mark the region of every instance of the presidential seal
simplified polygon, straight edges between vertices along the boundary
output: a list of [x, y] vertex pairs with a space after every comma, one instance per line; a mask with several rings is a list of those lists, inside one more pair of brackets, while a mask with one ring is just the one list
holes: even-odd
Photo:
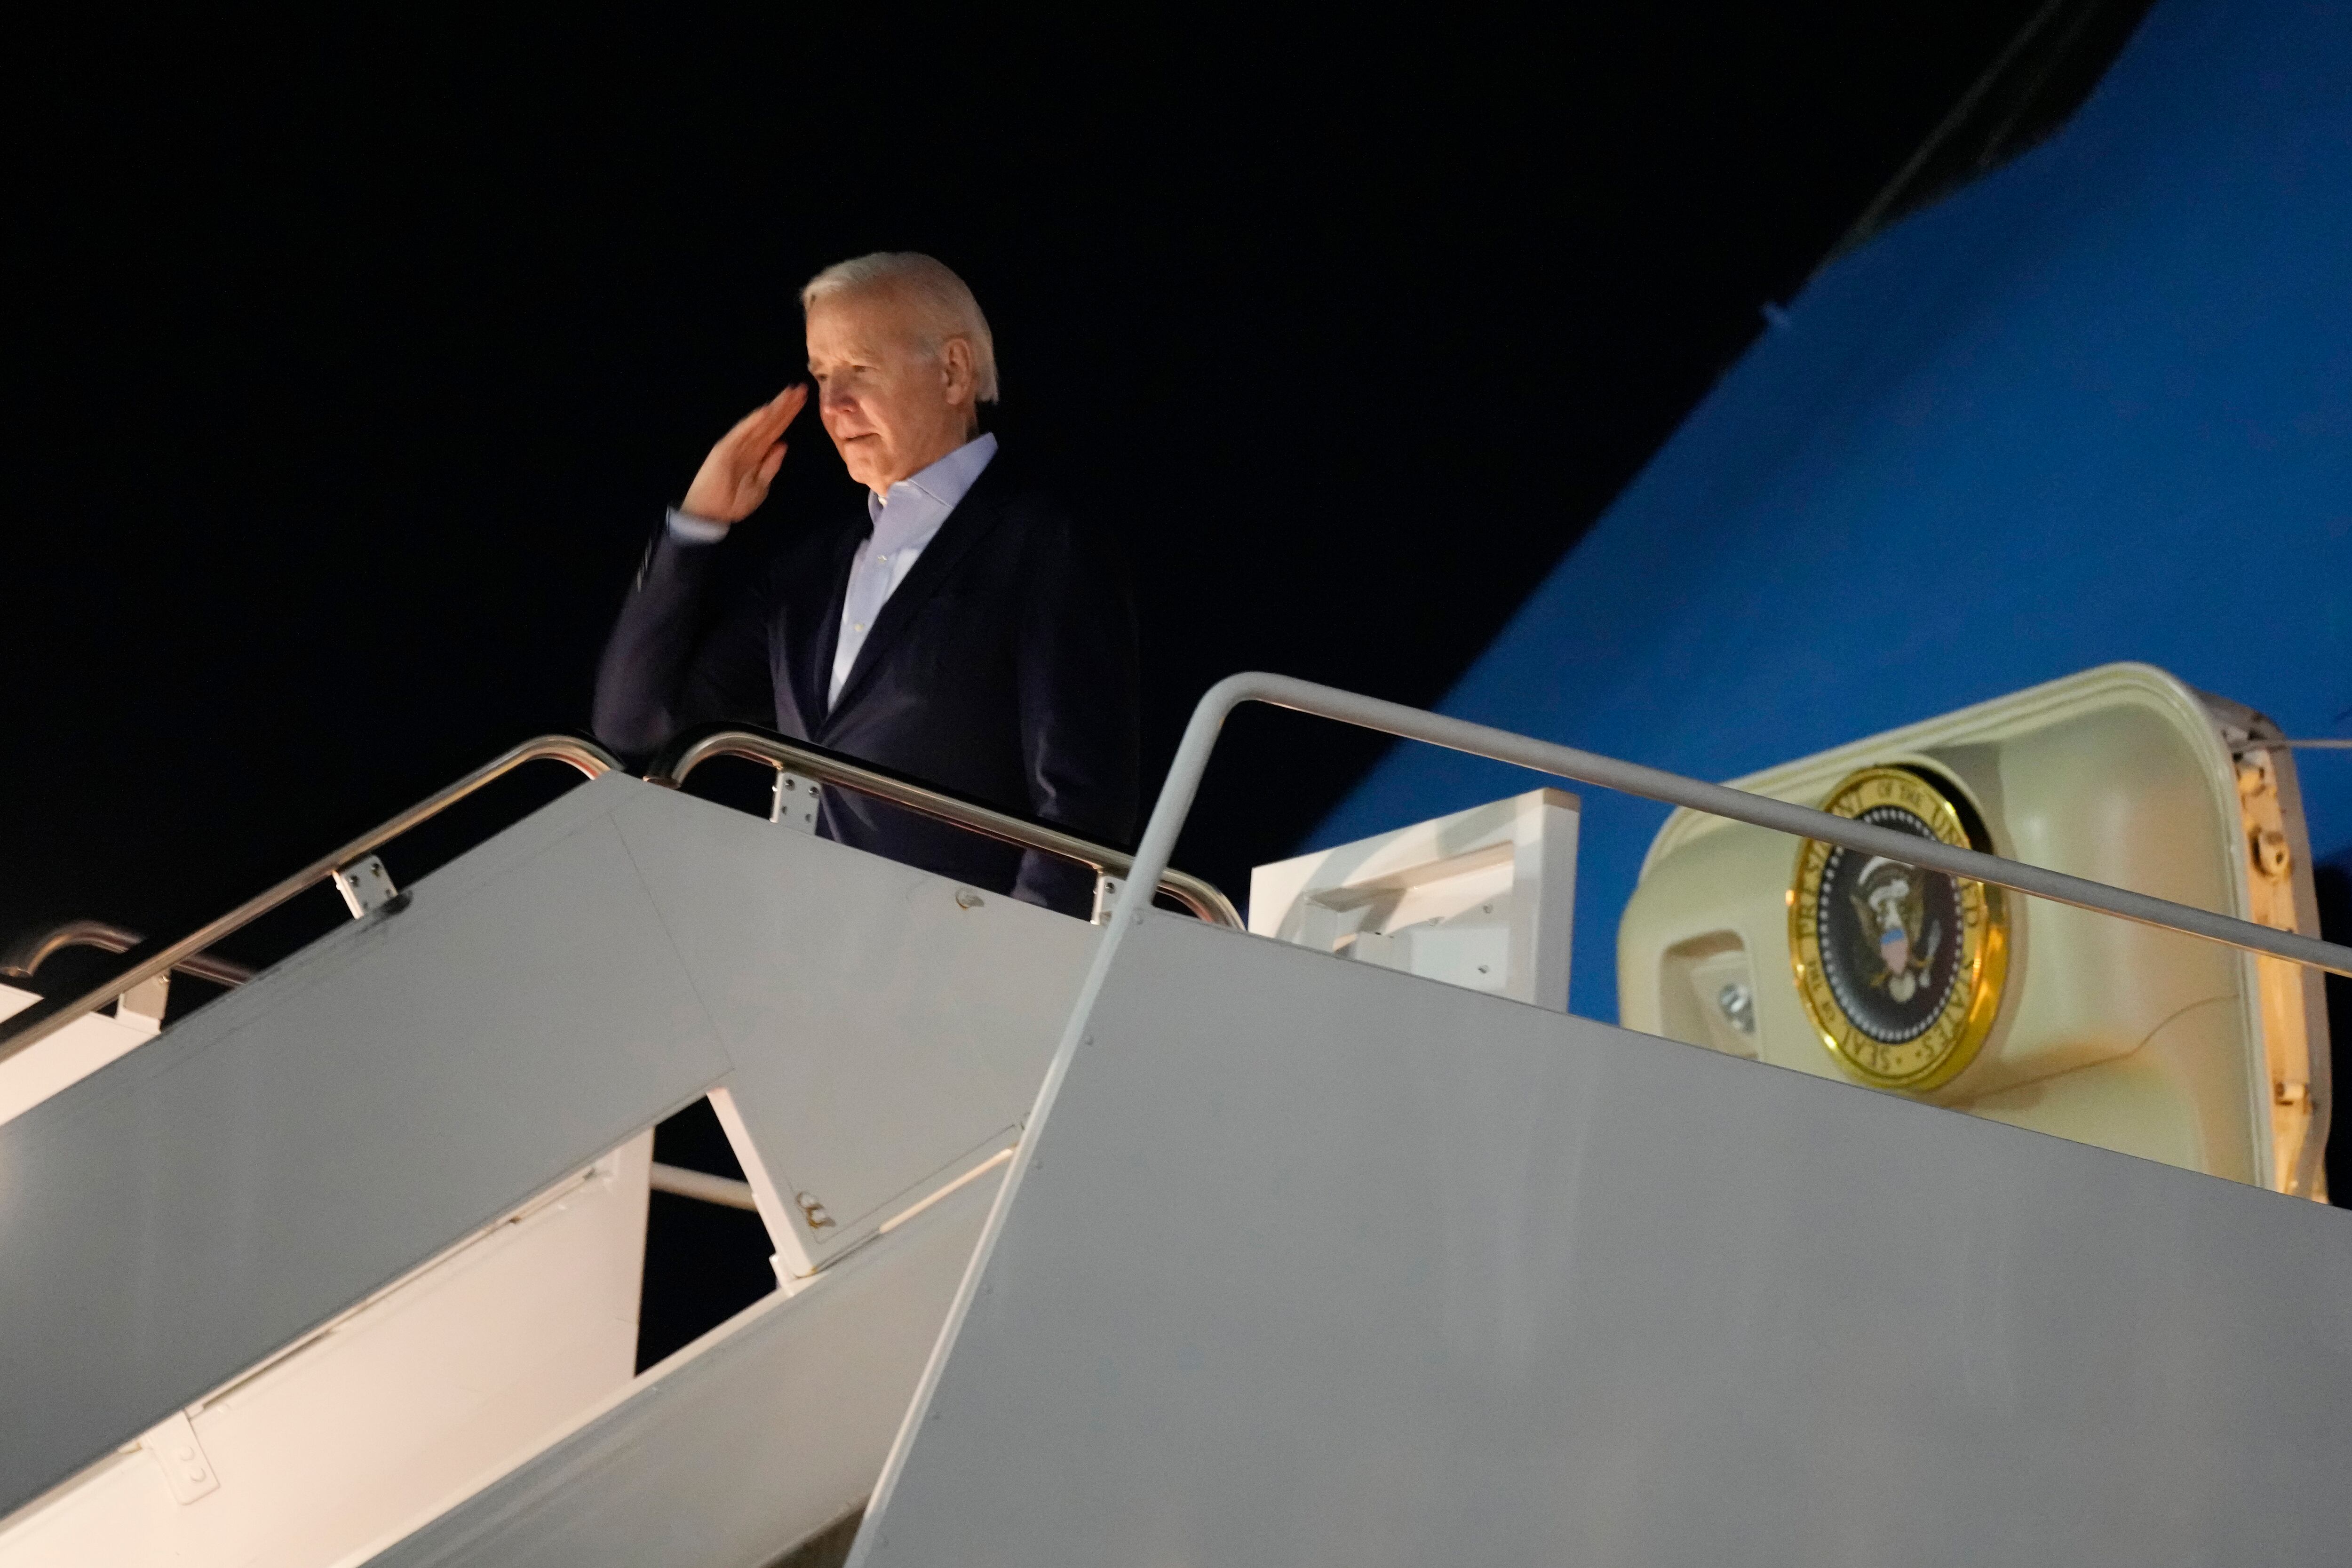
[[[2000, 1004], [2010, 947], [2008, 918], [2002, 889], [1917, 869], [1902, 862], [1808, 840], [1800, 850], [1790, 900], [1790, 950], [1797, 990], [1825, 1047], [1852, 1078], [1873, 1087], [1924, 1092], [1949, 1081], [1971, 1061], [1991, 1029]], [[1834, 815], [1963, 847], [1989, 848], [1965, 799], [1920, 771], [1874, 766], [1843, 780], [1822, 808]]]

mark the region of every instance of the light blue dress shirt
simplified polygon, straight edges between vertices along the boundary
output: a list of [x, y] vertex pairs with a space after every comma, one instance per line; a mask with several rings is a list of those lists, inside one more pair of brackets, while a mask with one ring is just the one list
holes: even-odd
[[[867, 504], [873, 529], [852, 562], [828, 689], [828, 704], [836, 701], [877, 615], [995, 454], [998, 446], [993, 434], [983, 434], [878, 495], [868, 493]], [[723, 538], [728, 526], [673, 509], [668, 513], [668, 529], [681, 542], [702, 543]]]

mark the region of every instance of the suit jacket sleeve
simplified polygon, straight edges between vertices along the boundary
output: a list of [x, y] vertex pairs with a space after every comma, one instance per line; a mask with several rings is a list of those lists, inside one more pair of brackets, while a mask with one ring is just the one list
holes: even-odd
[[[1137, 818], [1139, 737], [1137, 621], [1127, 575], [1110, 552], [1083, 530], [1058, 519], [1042, 532], [1024, 579], [1024, 598], [1015, 639], [1022, 761], [1032, 815], [1084, 837], [1121, 846], [1131, 842]], [[1091, 898], [1091, 874], [1070, 862], [1034, 851], [1024, 856], [1013, 892], [1026, 901], [1084, 911]]]
[[603, 653], [596, 679], [593, 725], [599, 739], [625, 756], [643, 758], [691, 725], [724, 719], [772, 725], [775, 711], [768, 650], [767, 616], [757, 595], [740, 591], [740, 585], [764, 574], [746, 568], [736, 539], [705, 544], [679, 541], [666, 526], [649, 549]]

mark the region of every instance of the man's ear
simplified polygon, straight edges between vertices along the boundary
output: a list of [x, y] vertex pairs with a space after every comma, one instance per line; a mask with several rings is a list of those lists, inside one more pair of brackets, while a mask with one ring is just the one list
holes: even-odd
[[944, 389], [950, 405], [967, 405], [975, 402], [976, 373], [974, 355], [969, 339], [952, 335], [942, 342], [940, 355]]

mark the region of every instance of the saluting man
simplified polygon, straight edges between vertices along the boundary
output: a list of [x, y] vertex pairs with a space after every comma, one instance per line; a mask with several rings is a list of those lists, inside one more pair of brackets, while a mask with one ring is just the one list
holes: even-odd
[[[809, 370], [822, 423], [864, 494], [862, 503], [744, 529], [786, 458], [785, 434], [811, 393], [798, 383], [749, 415], [715, 445], [652, 546], [603, 655], [596, 685], [594, 730], [616, 752], [646, 755], [688, 727], [711, 721], [752, 721], [1100, 841], [1127, 842], [1138, 810], [1137, 637], [1131, 596], [1102, 542], [1053, 501], [978, 423], [978, 405], [997, 400], [997, 374], [991, 331], [971, 290], [950, 268], [926, 255], [874, 253], [825, 268], [803, 289]], [[827, 837], [956, 879], [1083, 916], [1093, 892], [1088, 870], [837, 789], [825, 791], [819, 828]]]

